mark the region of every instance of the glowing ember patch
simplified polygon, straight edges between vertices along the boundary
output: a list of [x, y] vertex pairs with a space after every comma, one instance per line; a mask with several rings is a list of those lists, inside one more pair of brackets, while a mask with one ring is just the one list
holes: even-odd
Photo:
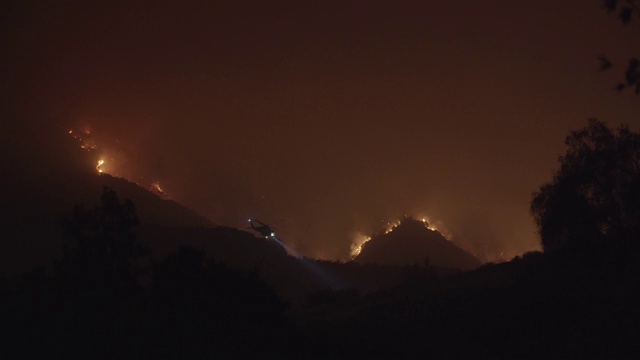
[[162, 188], [159, 182], [158, 181], [154, 181], [149, 187], [150, 190], [158, 195], [165, 198], [169, 196], [168, 195]]
[[388, 234], [394, 230], [401, 222], [402, 221], [398, 220], [396, 221], [387, 223], [384, 230], [384, 234]]
[[434, 231], [438, 231], [438, 229], [429, 223], [426, 218], [422, 218], [421, 221], [422, 222], [423, 222], [428, 229]]
[[452, 241], [453, 237], [452, 233], [447, 229], [441, 221], [433, 222], [427, 217], [422, 217], [421, 216], [420, 221], [424, 223], [428, 230], [439, 232], [446, 240]]
[[89, 129], [82, 131], [75, 131], [72, 129], [68, 131], [68, 134], [72, 136], [75, 140], [79, 142], [81, 148], [87, 151], [96, 150], [97, 146], [95, 142], [91, 137], [91, 133]]
[[100, 174], [104, 173], [103, 172], [103, 169], [101, 168], [104, 163], [105, 163], [103, 159], [99, 159], [101, 160], [98, 160], [96, 167], [97, 172]]

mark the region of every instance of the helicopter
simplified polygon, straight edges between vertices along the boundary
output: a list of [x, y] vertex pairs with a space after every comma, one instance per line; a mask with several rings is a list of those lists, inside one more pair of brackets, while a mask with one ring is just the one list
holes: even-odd
[[[276, 234], [274, 230], [271, 226], [267, 225], [260, 221], [256, 219], [249, 219], [250, 229], [261, 234], [262, 235], [266, 238], [275, 238]], [[255, 227], [254, 222], [259, 224], [260, 225]]]

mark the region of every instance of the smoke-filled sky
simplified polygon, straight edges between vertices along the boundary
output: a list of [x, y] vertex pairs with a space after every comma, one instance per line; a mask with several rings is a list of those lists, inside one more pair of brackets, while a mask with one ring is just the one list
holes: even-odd
[[[304, 255], [329, 259], [347, 258], [353, 236], [381, 229], [381, 220], [393, 220], [403, 214], [426, 217], [448, 231], [456, 242], [486, 261], [539, 248], [529, 209], [530, 194], [551, 177], [568, 131], [586, 125], [586, 118], [597, 117], [615, 126], [625, 122], [637, 129], [640, 99], [627, 92], [620, 94], [612, 90], [630, 56], [640, 53], [637, 43], [640, 23], [622, 24], [595, 0], [533, 1], [491, 0], [447, 1], [405, 0], [384, 1], [326, 0], [161, 1], [17, 1], [4, 7], [1, 20], [3, 144], [13, 144], [13, 135], [27, 129], [28, 141], [45, 143], [46, 132], [88, 127], [102, 140], [100, 156], [113, 157], [113, 173], [158, 180], [170, 196], [220, 224], [243, 227], [250, 216], [268, 223], [284, 220], [278, 227], [281, 237]], [[609, 55], [615, 67], [607, 73], [598, 72], [598, 55]], [[20, 157], [19, 150], [5, 156]], [[58, 156], [54, 147], [47, 154]]]

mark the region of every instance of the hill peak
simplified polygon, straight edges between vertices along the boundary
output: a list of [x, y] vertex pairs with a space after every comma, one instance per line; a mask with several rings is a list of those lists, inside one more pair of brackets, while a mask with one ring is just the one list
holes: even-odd
[[363, 245], [362, 250], [353, 260], [358, 263], [375, 263], [385, 265], [403, 265], [424, 264], [426, 259], [432, 265], [440, 267], [455, 268], [462, 270], [468, 270], [478, 267], [481, 263], [477, 258], [457, 246], [438, 231], [429, 226], [428, 222], [410, 217], [405, 217], [396, 225], [375, 235]]

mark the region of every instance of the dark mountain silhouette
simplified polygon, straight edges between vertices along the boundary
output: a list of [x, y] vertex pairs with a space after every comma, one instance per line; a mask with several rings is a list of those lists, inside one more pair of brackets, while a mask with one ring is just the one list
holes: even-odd
[[158, 224], [171, 227], [193, 227], [214, 226], [212, 222], [174, 201], [163, 199], [149, 191], [125, 179], [113, 177], [107, 174], [97, 174], [80, 171], [61, 171], [54, 173], [37, 169], [14, 169], [3, 174], [3, 185], [0, 189], [0, 236], [3, 240], [0, 244], [0, 273], [9, 273], [23, 271], [37, 263], [47, 263], [58, 253], [62, 236], [60, 225], [61, 218], [76, 204], [90, 208], [98, 204], [100, 194], [105, 186], [114, 189], [122, 199], [132, 199], [141, 222], [146, 225]]
[[[76, 204], [89, 209], [99, 204], [100, 194], [105, 186], [114, 190], [119, 198], [132, 200], [140, 221], [135, 230], [138, 241], [150, 250], [152, 260], [161, 261], [185, 246], [204, 251], [208, 258], [244, 273], [255, 271], [271, 286], [277, 289], [281, 296], [293, 302], [302, 302], [307, 294], [323, 289], [340, 289], [353, 288], [365, 293], [396, 286], [404, 282], [405, 272], [402, 266], [364, 266], [354, 263], [341, 263], [292, 257], [275, 241], [255, 236], [249, 232], [227, 227], [215, 226], [212, 222], [174, 201], [161, 198], [147, 189], [121, 178], [74, 170], [72, 166], [49, 169], [19, 169], [4, 174], [5, 186], [1, 190], [4, 201], [0, 203], [0, 233], [5, 241], [0, 243], [0, 274], [19, 274], [40, 263], [49, 268], [53, 259], [60, 256], [60, 247], [65, 237], [61, 229], [61, 221]], [[441, 269], [439, 273], [448, 273]]]
[[465, 270], [475, 269], [482, 264], [477, 258], [458, 247], [437, 231], [428, 229], [427, 224], [412, 218], [404, 218], [400, 224], [387, 233], [383, 232], [375, 236], [363, 246], [361, 253], [353, 260], [359, 264], [372, 263], [387, 265], [407, 265], [422, 264], [426, 261], [430, 264], [438, 267]]
[[[363, 294], [401, 286], [406, 282], [408, 272], [424, 272], [419, 269], [391, 264], [386, 265], [332, 262], [292, 256], [273, 240], [257, 237], [248, 232], [228, 227], [197, 228], [193, 227], [169, 227], [141, 224], [137, 232], [140, 243], [151, 249], [153, 259], [160, 260], [186, 246], [204, 251], [208, 257], [216, 262], [245, 273], [256, 272], [268, 284], [278, 290], [280, 295], [295, 306], [304, 304], [308, 295], [323, 290], [340, 290], [351, 289]], [[432, 274], [442, 276], [453, 274], [458, 271], [436, 267], [429, 267]]]
[[149, 224], [162, 224], [168, 226], [213, 226], [212, 222], [189, 209], [172, 200], [163, 199], [144, 188], [125, 179], [116, 177], [106, 174], [97, 174], [79, 171], [75, 172], [62, 173], [56, 176], [41, 177], [36, 174], [22, 174], [6, 180], [11, 180], [3, 190], [6, 201], [1, 206], [4, 214], [18, 214], [25, 219], [32, 218], [38, 218], [45, 214], [60, 214], [68, 211], [71, 206], [78, 204], [88, 206], [97, 205], [100, 193], [103, 187], [107, 186], [117, 192], [120, 197], [132, 200], [136, 205], [136, 209], [142, 222]]
[[[563, 253], [529, 253], [503, 264], [487, 264], [469, 272], [454, 272], [451, 268], [472, 269], [480, 262], [419, 221], [408, 218], [387, 234], [381, 233], [368, 242], [354, 262], [338, 263], [290, 256], [279, 243], [238, 229], [216, 226], [175, 202], [163, 200], [145, 189], [123, 179], [86, 173], [64, 172], [49, 176], [35, 176], [33, 172], [5, 172], [1, 221], [2, 237], [2, 266], [7, 267], [15, 260], [58, 259], [52, 271], [39, 267], [15, 277], [0, 276], [0, 313], [10, 352], [36, 358], [53, 353], [69, 358], [106, 357], [167, 357], [200, 358], [212, 357], [345, 358], [470, 358], [609, 358], [637, 358], [638, 291], [638, 263], [618, 261], [613, 248], [567, 256]], [[61, 252], [64, 225], [75, 234], [75, 245]], [[105, 201], [106, 185], [120, 192], [123, 202]], [[152, 258], [131, 249], [150, 249]], [[102, 209], [94, 207], [103, 191]]]
[[[50, 138], [52, 144], [14, 144], [22, 155], [0, 165], [4, 187], [0, 187], [0, 235], [6, 241], [0, 242], [0, 274], [17, 274], [32, 268], [36, 264], [50, 265], [52, 260], [60, 255], [60, 246], [64, 239], [60, 222], [76, 204], [89, 209], [99, 204], [100, 196], [105, 186], [115, 191], [120, 199], [131, 199], [141, 224], [135, 229], [137, 240], [151, 250], [152, 259], [159, 261], [187, 246], [202, 250], [215, 261], [246, 273], [257, 269], [261, 277], [288, 298], [323, 289], [336, 289], [353, 288], [365, 293], [395, 286], [403, 282], [405, 271], [402, 266], [362, 266], [357, 263], [342, 263], [293, 258], [274, 241], [256, 237], [248, 232], [226, 227], [219, 227], [204, 217], [172, 200], [166, 200], [149, 190], [125, 179], [93, 172], [95, 154], [80, 150], [76, 141], [64, 134]], [[439, 269], [443, 275], [447, 270]]]

